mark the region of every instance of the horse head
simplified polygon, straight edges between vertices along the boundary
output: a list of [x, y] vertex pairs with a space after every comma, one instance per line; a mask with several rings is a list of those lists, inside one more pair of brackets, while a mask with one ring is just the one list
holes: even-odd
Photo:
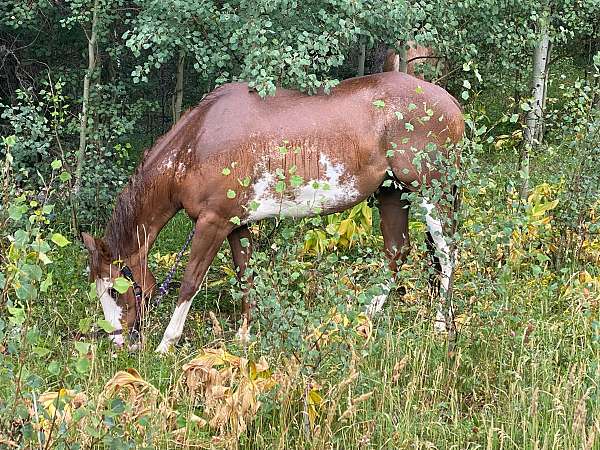
[[[146, 303], [146, 295], [150, 295], [156, 283], [154, 275], [148, 270], [146, 262], [147, 258], [138, 254], [118, 260], [111, 253], [106, 243], [101, 238], [95, 238], [87, 233], [82, 233], [83, 243], [89, 253], [90, 280], [95, 281], [97, 294], [102, 306], [105, 320], [111, 324], [114, 330], [108, 333], [110, 338], [118, 347], [124, 345], [123, 328], [127, 330], [129, 334], [130, 347], [133, 349], [137, 348], [140, 331], [140, 325], [141, 315]], [[122, 294], [114, 288], [117, 278], [124, 278], [129, 281], [130, 285]]]

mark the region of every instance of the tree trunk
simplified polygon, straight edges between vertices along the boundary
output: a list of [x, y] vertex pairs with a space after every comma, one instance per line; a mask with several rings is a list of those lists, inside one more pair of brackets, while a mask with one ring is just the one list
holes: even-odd
[[82, 107], [82, 111], [80, 119], [80, 128], [79, 149], [77, 157], [77, 161], [74, 184], [74, 194], [77, 198], [80, 192], [82, 181], [82, 172], [85, 159], [85, 153], [87, 145], [88, 115], [91, 79], [96, 67], [96, 53], [98, 10], [98, 0], [95, 0], [92, 19], [90, 35], [88, 39], [88, 68], [84, 77]]
[[359, 44], [358, 67], [357, 70], [357, 76], [361, 77], [365, 75], [365, 69], [366, 49], [365, 38], [361, 36]]
[[399, 59], [399, 72], [407, 73], [408, 69], [408, 63], [406, 43], [404, 42], [403, 41], [399, 47], [398, 55]]
[[185, 66], [185, 53], [183, 49], [179, 53], [177, 68], [176, 79], [176, 84], [173, 107], [173, 123], [176, 123], [179, 119], [181, 115], [183, 95], [184, 70]]
[[523, 151], [521, 159], [521, 168], [523, 180], [521, 191], [521, 198], [527, 198], [529, 190], [529, 182], [530, 152], [532, 148], [539, 144], [542, 136], [541, 132], [543, 120], [543, 107], [545, 100], [545, 89], [546, 75], [549, 45], [549, 35], [547, 19], [545, 17], [541, 25], [540, 38], [534, 50], [533, 57], [533, 64], [532, 87], [533, 101], [527, 115], [526, 123], [526, 127], [524, 131], [524, 142]]

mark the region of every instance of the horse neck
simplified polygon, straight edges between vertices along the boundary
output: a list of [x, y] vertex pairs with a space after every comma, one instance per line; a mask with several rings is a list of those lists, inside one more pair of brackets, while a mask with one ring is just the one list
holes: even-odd
[[144, 260], [161, 230], [180, 208], [173, 203], [170, 194], [170, 180], [166, 177], [156, 176], [151, 183], [144, 182], [144, 175], [141, 171], [134, 175], [127, 186], [119, 196], [112, 215], [105, 232], [106, 242], [111, 252], [116, 259], [131, 258], [137, 256]]

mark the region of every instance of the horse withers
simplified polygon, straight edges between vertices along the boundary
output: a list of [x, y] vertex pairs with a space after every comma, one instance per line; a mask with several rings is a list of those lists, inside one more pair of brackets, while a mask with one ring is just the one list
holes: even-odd
[[[454, 98], [440, 87], [401, 73], [387, 72], [343, 81], [328, 94], [307, 95], [292, 90], [278, 89], [274, 96], [262, 99], [244, 83], [232, 83], [217, 88], [183, 116], [146, 154], [117, 201], [102, 240], [83, 234], [84, 243], [90, 254], [91, 276], [95, 281], [106, 319], [116, 330], [109, 336], [117, 344], [123, 344], [123, 325], [129, 330], [138, 328], [140, 312], [156, 281], [146, 266], [148, 253], [160, 231], [176, 212], [183, 208], [195, 224], [195, 232], [176, 307], [157, 351], [166, 352], [180, 338], [192, 300], [223, 241], [228, 239], [238, 277], [243, 274], [251, 254], [251, 247], [241, 245], [250, 237], [248, 224], [269, 217], [305, 217], [344, 211], [374, 194], [378, 198], [385, 252], [395, 273], [408, 252], [408, 202], [403, 194], [444, 180], [442, 169], [434, 163], [454, 149], [464, 133], [464, 123], [460, 107]], [[422, 205], [425, 209], [428, 228], [440, 259], [442, 293], [447, 290], [453, 267], [448, 242], [449, 231], [441, 218], [451, 214], [450, 208], [426, 199]], [[125, 269], [136, 288], [119, 295], [113, 288], [114, 279], [123, 275]], [[444, 329], [452, 315], [439, 305], [435, 328]], [[415, 156], [426, 151], [430, 164], [415, 164]], [[241, 312], [248, 318], [251, 308], [244, 299]], [[378, 309], [384, 299], [382, 295], [371, 308]], [[388, 186], [391, 178], [399, 189]]]

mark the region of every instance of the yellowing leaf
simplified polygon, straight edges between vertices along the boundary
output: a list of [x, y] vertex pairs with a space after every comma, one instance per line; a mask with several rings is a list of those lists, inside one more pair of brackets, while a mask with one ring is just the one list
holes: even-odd
[[70, 243], [70, 241], [61, 234], [59, 233], [54, 233], [51, 237], [52, 242], [53, 242], [60, 247], [64, 247]]

